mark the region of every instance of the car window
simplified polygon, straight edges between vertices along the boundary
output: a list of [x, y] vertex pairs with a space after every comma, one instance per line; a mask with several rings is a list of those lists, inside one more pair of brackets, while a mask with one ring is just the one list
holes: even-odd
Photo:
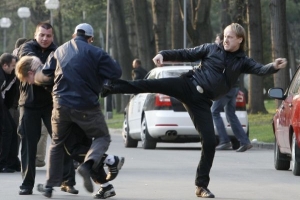
[[300, 71], [299, 69], [294, 77], [289, 90], [289, 94], [298, 94], [300, 93], [299, 88], [300, 90]]
[[178, 77], [182, 74], [187, 72], [189, 70], [178, 70], [174, 71], [165, 71], [163, 72], [163, 76], [164, 78], [169, 77]]

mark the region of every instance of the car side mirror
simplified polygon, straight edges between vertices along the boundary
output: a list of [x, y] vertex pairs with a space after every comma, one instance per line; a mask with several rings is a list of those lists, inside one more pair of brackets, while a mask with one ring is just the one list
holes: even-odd
[[284, 92], [282, 88], [270, 88], [268, 91], [268, 96], [272, 98], [283, 100], [285, 96], [284, 97]]

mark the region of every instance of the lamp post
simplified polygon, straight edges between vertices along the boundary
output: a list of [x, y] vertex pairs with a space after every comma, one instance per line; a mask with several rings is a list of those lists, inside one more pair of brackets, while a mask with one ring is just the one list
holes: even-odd
[[23, 38], [26, 38], [26, 18], [29, 18], [31, 14], [29, 8], [27, 7], [20, 7], [17, 12], [19, 17], [22, 19], [23, 23]]
[[50, 23], [53, 27], [53, 10], [55, 10], [59, 8], [59, 0], [46, 0], [45, 3], [46, 8], [50, 10]]
[[8, 18], [4, 18], [6, 17], [0, 19], [0, 27], [3, 28], [3, 54], [6, 50], [6, 29], [10, 27], [11, 25], [11, 20]]

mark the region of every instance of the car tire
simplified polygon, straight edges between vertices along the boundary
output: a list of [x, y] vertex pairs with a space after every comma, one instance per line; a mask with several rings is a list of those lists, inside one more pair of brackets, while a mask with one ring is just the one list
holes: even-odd
[[297, 144], [296, 139], [295, 133], [293, 133], [292, 142], [292, 152], [291, 165], [292, 171], [295, 176], [299, 176], [300, 174], [300, 158], [299, 156], [300, 150]]
[[282, 154], [280, 151], [279, 147], [277, 143], [276, 139], [275, 137], [274, 147], [275, 145], [274, 152], [274, 165], [276, 170], [289, 170], [290, 166], [290, 159], [286, 154]]
[[143, 117], [141, 125], [141, 137], [142, 147], [145, 149], [155, 149], [156, 147], [156, 141], [154, 140], [153, 139], [149, 134], [147, 124], [146, 119], [147, 118]]
[[135, 140], [130, 137], [129, 131], [129, 127], [128, 123], [127, 114], [124, 118], [123, 126], [123, 130], [125, 134], [123, 134], [124, 146], [127, 148], [136, 148], [138, 145], [138, 140]]

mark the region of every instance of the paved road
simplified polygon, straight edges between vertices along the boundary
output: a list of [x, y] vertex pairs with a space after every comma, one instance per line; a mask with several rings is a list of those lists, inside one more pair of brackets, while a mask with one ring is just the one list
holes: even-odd
[[[195, 188], [194, 183], [195, 171], [197, 166], [201, 151], [199, 147], [200, 143], [188, 144], [159, 144], [156, 150], [143, 150], [140, 146], [136, 149], [123, 147], [122, 140], [118, 132], [112, 132], [112, 142], [108, 153], [126, 156], [125, 164], [116, 180], [112, 182], [115, 188], [117, 195], [109, 199], [120, 200], [192, 200], [200, 199], [195, 196], [194, 191]], [[291, 171], [276, 171], [273, 166], [273, 151], [269, 149], [254, 148], [244, 153], [238, 153], [230, 150], [217, 152], [211, 174], [211, 182], [208, 188], [216, 195], [216, 199], [223, 200], [269, 200], [296, 199], [300, 199], [299, 181], [299, 177], [293, 176]], [[20, 173], [15, 173], [11, 174], [0, 174], [0, 200], [23, 200], [46, 199], [34, 189], [34, 194], [27, 196], [18, 196], [18, 188], [21, 182], [21, 177]], [[84, 200], [93, 199], [90, 193], [86, 192], [83, 186], [81, 177], [77, 175], [76, 179], [77, 183], [76, 188], [80, 190], [79, 195], [73, 195], [62, 192], [57, 187], [53, 195], [53, 199], [63, 199]], [[37, 169], [36, 183], [43, 183], [45, 179], [45, 167]]]

